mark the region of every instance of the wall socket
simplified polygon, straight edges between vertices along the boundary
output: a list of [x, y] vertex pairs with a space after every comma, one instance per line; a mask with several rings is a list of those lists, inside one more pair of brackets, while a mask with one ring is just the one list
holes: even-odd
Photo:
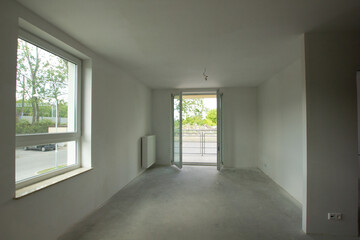
[[342, 220], [342, 213], [328, 213], [328, 220], [337, 221], [338, 221]]

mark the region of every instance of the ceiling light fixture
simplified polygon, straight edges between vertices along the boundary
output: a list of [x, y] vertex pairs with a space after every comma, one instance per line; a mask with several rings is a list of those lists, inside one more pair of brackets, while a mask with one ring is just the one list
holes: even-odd
[[205, 81], [209, 80], [208, 79], [208, 75], [204, 74], [206, 73], [206, 69], [205, 67], [203, 74]]

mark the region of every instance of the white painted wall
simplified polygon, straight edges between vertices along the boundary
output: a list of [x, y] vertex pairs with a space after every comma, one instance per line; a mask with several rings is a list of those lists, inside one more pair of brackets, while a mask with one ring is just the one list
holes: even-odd
[[[257, 91], [255, 87], [243, 88], [239, 87], [237, 88], [226, 88], [222, 89], [223, 93], [223, 105], [224, 137], [223, 141], [224, 149], [224, 163], [225, 167], [232, 167], [241, 168], [256, 167], [257, 157]], [[157, 164], [162, 164], [169, 165], [171, 160], [171, 90], [153, 90], [152, 97], [152, 128], [155, 135], [157, 135]]]
[[259, 160], [258, 167], [288, 192], [297, 200], [303, 204], [303, 164], [306, 159], [305, 145], [306, 141], [305, 106], [305, 88], [304, 63], [303, 59], [299, 59], [287, 67], [271, 78], [260, 85], [258, 90], [259, 118]]
[[[151, 126], [158, 139], [158, 163], [170, 164], [170, 90], [156, 90], [152, 92], [116, 66], [109, 63], [67, 35], [20, 7], [13, 0], [1, 0], [0, 5], [0, 53], [0, 107], [2, 114], [0, 121], [0, 227], [1, 239], [54, 239], [102, 204], [132, 179], [140, 173], [140, 137], [151, 132]], [[84, 53], [92, 59], [92, 72], [86, 75], [92, 75], [92, 86], [86, 85], [87, 90], [92, 87], [92, 97], [87, 96], [87, 101], [92, 100], [92, 115], [91, 119], [85, 119], [86, 125], [84, 134], [86, 147], [92, 149], [82, 156], [92, 159], [94, 170], [35, 193], [19, 200], [13, 200], [15, 185], [15, 155], [15, 107], [16, 45], [18, 14], [39, 26], [56, 37]], [[302, 174], [307, 174], [307, 195], [305, 204], [307, 232], [352, 235], [357, 235], [357, 181], [358, 177], [357, 148], [357, 135], [355, 71], [360, 69], [360, 34], [329, 34], [306, 34], [305, 39], [306, 58], [307, 126], [307, 167]], [[277, 182], [300, 201], [300, 191], [294, 191], [295, 186], [302, 188], [299, 183], [301, 169], [299, 159], [301, 141], [293, 136], [303, 136], [298, 128], [301, 124], [296, 116], [303, 117], [299, 113], [301, 98], [299, 70], [299, 63], [295, 62], [259, 87], [259, 99], [256, 88], [234, 88], [224, 89], [224, 142], [225, 148], [224, 161], [226, 167], [250, 167], [258, 165]], [[329, 222], [326, 214], [330, 212], [343, 212], [344, 220], [340, 222]], [[295, 174], [285, 176], [286, 172], [278, 173], [280, 162]], [[290, 163], [286, 161], [290, 151], [279, 145], [287, 146], [298, 154], [292, 157]], [[258, 163], [256, 152], [258, 142], [261, 156]], [[277, 154], [279, 161], [269, 161], [270, 157]], [[277, 121], [283, 122], [284, 126], [277, 126]], [[257, 101], [259, 101], [259, 117], [257, 113]], [[300, 171], [294, 171], [296, 165]], [[259, 128], [259, 139], [256, 135]], [[264, 120], [270, 119], [271, 124]], [[263, 167], [266, 162], [267, 170]]]
[[153, 132], [156, 136], [156, 164], [165, 165], [170, 165], [171, 161], [171, 133], [172, 129], [171, 118], [172, 114], [171, 113], [171, 90], [152, 90], [152, 128]]
[[257, 87], [238, 87], [234, 88], [222, 88], [223, 96], [223, 155], [224, 167], [237, 168], [246, 168], [257, 167], [257, 160], [258, 156], [257, 151], [258, 147], [257, 136], [258, 138], [257, 115]]
[[[0, 167], [0, 238], [14, 240], [27, 239], [50, 240], [55, 239], [70, 227], [100, 206], [142, 171], [140, 167], [140, 137], [151, 133], [151, 91], [119, 68], [106, 61], [70, 37], [18, 5], [15, 1], [3, 0], [0, 4], [0, 53], [0, 106], [2, 113], [0, 120], [0, 150], [1, 154]], [[92, 101], [85, 111], [84, 140], [84, 145], [87, 151], [83, 155], [84, 160], [92, 160], [93, 170], [47, 188], [18, 200], [13, 199], [15, 188], [15, 85], [16, 63], [16, 50], [18, 23], [18, 14], [67, 44], [81, 51], [91, 59], [92, 71], [86, 70], [86, 76], [92, 76], [92, 82], [88, 80], [84, 87], [91, 94], [84, 97], [87, 104]]]
[[[322, 233], [348, 235], [358, 235], [358, 229], [358, 174], [357, 147], [357, 118], [356, 85], [356, 71], [360, 69], [360, 33], [313, 33], [305, 35], [306, 69], [307, 115], [307, 219], [306, 231], [310, 233]], [[340, 212], [344, 214], [343, 221], [327, 221], [327, 212]]]

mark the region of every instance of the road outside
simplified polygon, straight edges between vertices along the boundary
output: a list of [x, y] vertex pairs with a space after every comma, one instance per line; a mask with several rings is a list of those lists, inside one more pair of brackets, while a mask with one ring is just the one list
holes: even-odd
[[16, 148], [16, 181], [22, 180], [28, 178], [38, 175], [39, 171], [55, 167], [56, 166], [67, 165], [67, 147], [59, 147], [57, 151], [47, 151], [45, 152], [29, 150], [25, 150], [22, 148]]

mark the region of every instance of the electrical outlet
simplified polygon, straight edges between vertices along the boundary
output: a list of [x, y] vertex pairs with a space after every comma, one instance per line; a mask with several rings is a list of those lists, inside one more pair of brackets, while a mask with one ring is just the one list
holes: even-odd
[[342, 213], [328, 213], [328, 220], [337, 221], [343, 220], [342, 219]]

